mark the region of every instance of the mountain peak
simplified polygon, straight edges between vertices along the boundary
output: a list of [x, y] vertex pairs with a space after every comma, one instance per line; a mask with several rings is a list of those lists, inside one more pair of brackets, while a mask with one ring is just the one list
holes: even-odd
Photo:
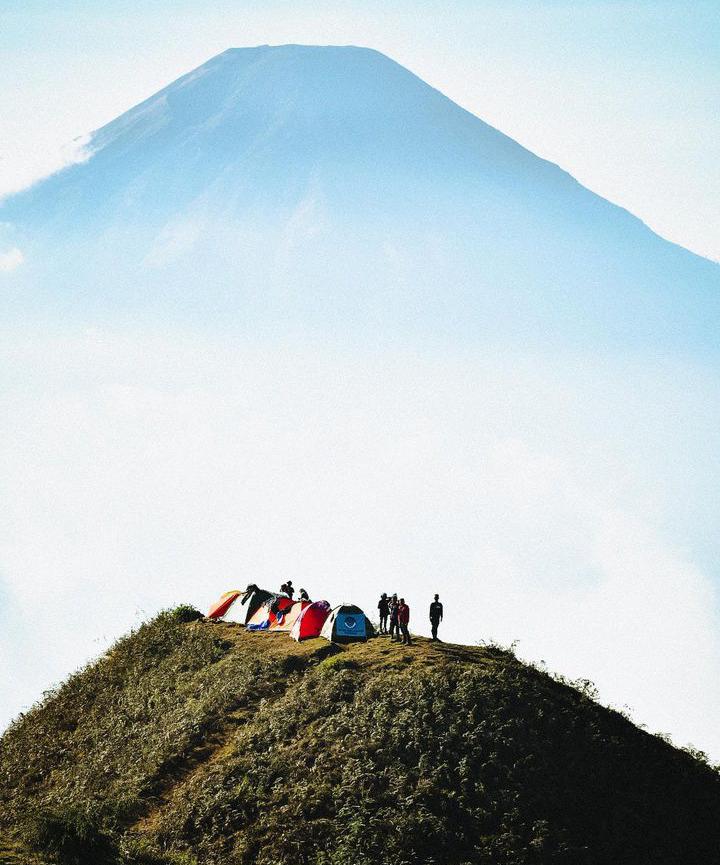
[[240, 58], [244, 55], [249, 56], [260, 54], [271, 55], [289, 58], [294, 57], [307, 57], [313, 55], [319, 56], [323, 55], [336, 58], [348, 57], [352, 55], [363, 56], [369, 60], [381, 60], [398, 65], [395, 61], [379, 50], [365, 46], [351, 44], [341, 45], [330, 44], [324, 45], [296, 43], [285, 43], [281, 44], [264, 44], [253, 46], [232, 46], [211, 58], [206, 62], [212, 62], [222, 57]]
[[248, 52], [296, 53], [357, 52], [362, 52], [366, 54], [391, 59], [377, 49], [352, 44], [338, 45], [332, 44], [324, 45], [300, 43], [284, 43], [271, 45], [267, 43], [253, 46], [231, 46], [214, 57], [219, 57], [228, 54], [240, 54]]
[[[107, 297], [118, 285], [146, 287], [136, 298], [143, 305], [167, 294], [167, 285], [204, 284], [204, 308], [242, 314], [249, 307], [262, 316], [326, 321], [328, 308], [353, 328], [381, 320], [391, 329], [467, 330], [474, 339], [495, 338], [502, 332], [550, 338], [637, 344], [656, 340], [715, 347], [719, 268], [659, 239], [637, 219], [584, 188], [559, 167], [541, 159], [467, 111], [390, 58], [369, 47], [288, 45], [227, 49], [92, 134], [91, 157], [4, 204], [4, 223], [12, 223], [25, 262], [18, 272], [30, 274], [36, 261], [47, 261], [51, 271], [41, 284], [58, 286], [66, 269], [68, 286], [88, 285], [78, 296]], [[195, 310], [195, 289], [179, 290]], [[288, 308], [276, 309], [272, 297], [284, 297]], [[102, 274], [125, 274], [111, 286]]]
[[[149, 108], [161, 106], [166, 116], [173, 112], [178, 124], [197, 128], [198, 124], [210, 122], [215, 129], [231, 121], [231, 108], [248, 123], [254, 113], [302, 117], [303, 122], [325, 117], [341, 115], [356, 128], [362, 122], [387, 122], [395, 111], [421, 119], [425, 113], [417, 100], [440, 97], [438, 93], [407, 70], [376, 50], [353, 46], [320, 46], [290, 44], [275, 46], [266, 45], [244, 48], [230, 48], [185, 75], [92, 135], [95, 149], [105, 146], [117, 130], [129, 126], [136, 117], [147, 124]], [[377, 116], [367, 116], [372, 109]]]

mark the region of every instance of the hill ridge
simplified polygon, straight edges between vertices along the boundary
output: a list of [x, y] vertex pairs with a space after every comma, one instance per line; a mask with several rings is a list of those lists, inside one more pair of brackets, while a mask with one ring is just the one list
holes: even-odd
[[715, 863], [720, 835], [720, 778], [715, 770], [638, 728], [624, 717], [498, 648], [437, 644], [421, 639], [414, 647], [398, 648], [382, 638], [342, 647], [318, 639], [299, 644], [282, 635], [246, 633], [241, 626], [203, 621], [186, 608], [164, 613], [125, 639], [18, 720], [0, 741], [0, 825], [20, 851], [26, 845], [46, 862], [139, 865], [234, 863], [333, 865], [349, 862], [370, 865], [388, 855], [403, 863], [460, 865], [497, 863], [685, 863]]

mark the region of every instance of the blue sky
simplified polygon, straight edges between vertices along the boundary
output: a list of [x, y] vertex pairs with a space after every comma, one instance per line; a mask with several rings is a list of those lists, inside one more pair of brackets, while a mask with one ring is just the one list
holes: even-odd
[[633, 211], [664, 236], [709, 257], [720, 260], [720, 6], [717, 2], [512, 2], [372, 2], [293, 3], [165, 2], [11, 2], [0, 10], [0, 191], [15, 188], [62, 163], [67, 142], [101, 125], [194, 66], [230, 46], [288, 42], [362, 44], [382, 50], [538, 154], [560, 164], [590, 188]]

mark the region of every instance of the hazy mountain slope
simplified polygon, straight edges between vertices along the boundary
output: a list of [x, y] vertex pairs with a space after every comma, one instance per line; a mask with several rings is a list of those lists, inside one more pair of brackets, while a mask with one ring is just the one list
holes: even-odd
[[25, 292], [4, 302], [41, 312], [50, 309], [82, 317], [151, 310], [174, 317], [221, 318], [243, 324], [264, 321], [317, 328], [421, 329], [497, 339], [507, 335], [533, 342], [562, 341], [713, 348], [720, 286], [720, 268], [660, 239], [628, 213], [586, 190], [559, 168], [538, 158], [376, 51], [350, 47], [268, 46], [227, 50], [92, 135], [92, 157], [7, 202], [0, 212], [20, 240], [27, 262], [14, 278]]
[[385, 859], [405, 863], [654, 863], [709, 864], [720, 860], [720, 780], [717, 773], [563, 684], [497, 650], [421, 642], [407, 650], [381, 639], [340, 649], [318, 639], [300, 646], [284, 636], [246, 634], [241, 627], [182, 621], [181, 616], [164, 614], [126, 639], [16, 723], [0, 742], [0, 821], [18, 844], [30, 842], [53, 861], [163, 863], [376, 863]]

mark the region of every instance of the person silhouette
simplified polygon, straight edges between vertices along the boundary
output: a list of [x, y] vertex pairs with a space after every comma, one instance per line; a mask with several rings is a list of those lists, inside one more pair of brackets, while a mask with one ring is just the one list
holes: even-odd
[[437, 633], [439, 624], [443, 618], [443, 605], [439, 600], [439, 595], [435, 593], [434, 600], [430, 606], [429, 615], [431, 626], [432, 640], [437, 641], [438, 639]]
[[395, 642], [400, 640], [400, 631], [398, 621], [398, 609], [399, 605], [397, 597], [397, 594], [393, 594], [390, 600], [389, 613], [389, 633], [392, 641]]
[[408, 645], [412, 645], [411, 639], [408, 626], [409, 626], [410, 610], [409, 606], [405, 603], [405, 599], [401, 598], [398, 605], [397, 610], [398, 623], [402, 636], [402, 643]]
[[390, 603], [386, 593], [383, 592], [378, 603], [379, 619], [379, 632], [382, 634], [387, 634], [388, 620], [390, 607]]

